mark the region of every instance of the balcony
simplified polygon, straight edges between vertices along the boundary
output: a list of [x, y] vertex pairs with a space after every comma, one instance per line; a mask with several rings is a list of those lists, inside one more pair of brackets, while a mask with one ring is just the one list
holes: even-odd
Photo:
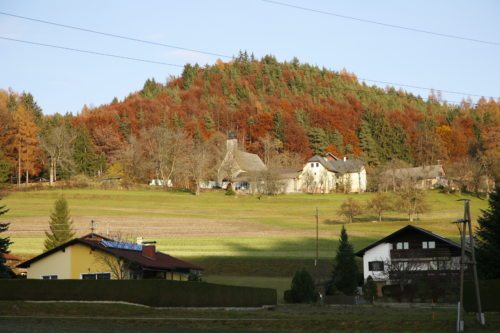
[[449, 249], [416, 249], [398, 250], [394, 249], [390, 251], [391, 260], [406, 259], [410, 259], [425, 258], [430, 259], [432, 258], [436, 259], [441, 258], [446, 259], [451, 257], [451, 253]]

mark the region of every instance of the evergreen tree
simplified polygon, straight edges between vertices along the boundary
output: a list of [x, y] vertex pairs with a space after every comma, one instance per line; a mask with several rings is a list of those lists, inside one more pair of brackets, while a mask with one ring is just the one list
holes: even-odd
[[353, 247], [349, 242], [347, 233], [344, 226], [342, 226], [340, 238], [336, 256], [334, 260], [332, 277], [328, 293], [332, 294], [335, 290], [347, 295], [352, 295], [356, 293], [359, 275], [358, 268], [355, 258]]
[[500, 186], [497, 185], [495, 191], [490, 195], [489, 202], [489, 208], [486, 210], [482, 210], [482, 215], [478, 220], [479, 225], [476, 230], [475, 238], [477, 241], [477, 248], [476, 253], [479, 271], [482, 277], [486, 279], [496, 279], [500, 278]]
[[306, 303], [314, 301], [315, 297], [315, 289], [313, 279], [307, 270], [303, 269], [301, 271], [297, 271], [294, 276], [292, 280], [291, 290], [291, 294], [292, 302], [297, 303]]
[[49, 223], [50, 233], [45, 231], [46, 239], [44, 243], [45, 249], [47, 251], [60, 245], [72, 239], [76, 235], [72, 228], [73, 222], [70, 217], [70, 214], [66, 198], [62, 197], [56, 201], [54, 205], [54, 209], [51, 214]]
[[[0, 254], [4, 254], [9, 253], [8, 247], [13, 243], [11, 242], [9, 237], [0, 237]], [[4, 263], [4, 259], [0, 257], [0, 278], [8, 276], [7, 271], [8, 273], [8, 269]], [[9, 223], [0, 223], [0, 234], [3, 232], [7, 231], [9, 226]], [[5, 205], [0, 205], [0, 216], [8, 212], [8, 210]]]
[[370, 165], [376, 166], [380, 164], [377, 150], [378, 148], [376, 143], [372, 136], [370, 126], [367, 121], [363, 121], [359, 132], [360, 146], [363, 151], [364, 158], [366, 162]]
[[73, 145], [73, 160], [75, 164], [75, 168], [77, 173], [81, 173], [90, 176], [95, 176], [100, 166], [101, 168], [99, 157], [95, 152], [93, 145], [92, 140], [88, 131], [86, 127], [81, 126], [76, 129], [76, 136]]

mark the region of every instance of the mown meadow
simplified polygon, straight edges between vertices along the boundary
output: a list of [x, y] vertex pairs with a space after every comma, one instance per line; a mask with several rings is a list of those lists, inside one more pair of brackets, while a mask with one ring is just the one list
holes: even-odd
[[[316, 253], [316, 207], [319, 213], [319, 269], [326, 275], [334, 256], [340, 229], [344, 221], [337, 212], [343, 201], [350, 197], [364, 204], [373, 197], [373, 193], [353, 194], [304, 194], [256, 197], [249, 195], [226, 196], [223, 192], [209, 192], [196, 196], [188, 193], [151, 190], [122, 190], [73, 189], [57, 190], [46, 190], [10, 192], [0, 201], [11, 210], [0, 219], [11, 223], [8, 233], [14, 243], [11, 247], [12, 252], [27, 257], [37, 255], [43, 251], [44, 230], [48, 230], [48, 220], [54, 201], [62, 194], [68, 201], [77, 235], [89, 234], [92, 219], [97, 233], [115, 235], [131, 239], [141, 235], [147, 240], [156, 240], [158, 249], [175, 256], [198, 263], [204, 267], [206, 279], [212, 282], [254, 285], [258, 286], [273, 285], [280, 290], [286, 288], [294, 271], [303, 267], [314, 269], [313, 264]], [[487, 201], [466, 195], [445, 194], [430, 190], [426, 195], [430, 210], [421, 216], [414, 224], [454, 240], [458, 239], [458, 230], [451, 222], [463, 216], [463, 203], [458, 199], [470, 199], [473, 219], [478, 217], [480, 210], [487, 208]], [[367, 212], [355, 218], [346, 228], [356, 250], [410, 223], [405, 212], [393, 212], [386, 213], [383, 222], [377, 222], [376, 214]]]

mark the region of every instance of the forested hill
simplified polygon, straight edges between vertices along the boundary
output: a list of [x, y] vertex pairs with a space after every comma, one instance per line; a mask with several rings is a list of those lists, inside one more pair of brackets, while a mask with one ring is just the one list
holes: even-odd
[[383, 163], [392, 159], [400, 159], [413, 164], [424, 164], [448, 160], [455, 161], [491, 148], [498, 136], [500, 120], [500, 104], [494, 101], [481, 100], [477, 106], [469, 107], [466, 102], [460, 107], [444, 104], [436, 98], [428, 100], [392, 88], [382, 89], [360, 83], [354, 74], [344, 71], [336, 72], [300, 63], [296, 58], [290, 62], [280, 63], [272, 56], [266, 56], [259, 61], [242, 53], [237, 59], [228, 63], [218, 61], [215, 65], [202, 68], [197, 66], [186, 65], [181, 77], [172, 79], [164, 85], [148, 79], [142, 91], [131, 95], [121, 102], [83, 111], [77, 118], [87, 126], [91, 132], [101, 127], [108, 127], [106, 132], [114, 135], [116, 141], [128, 141], [131, 135], [137, 135], [140, 128], [161, 124], [182, 129], [191, 135], [198, 135], [205, 138], [217, 131], [224, 133], [234, 132], [249, 152], [263, 153], [263, 139], [267, 135], [280, 141], [283, 150], [295, 152], [306, 158], [313, 154], [328, 151], [338, 155], [360, 155], [373, 164]]
[[[360, 156], [371, 165], [379, 165], [397, 159], [416, 165], [435, 163], [439, 160], [446, 164], [469, 158], [498, 159], [500, 136], [500, 102], [482, 99], [475, 106], [464, 102], [459, 106], [448, 105], [437, 97], [423, 98], [392, 88], [382, 89], [359, 82], [355, 75], [344, 70], [337, 72], [301, 63], [296, 59], [281, 64], [271, 55], [258, 60], [242, 52], [237, 58], [230, 62], [217, 61], [215, 65], [203, 67], [186, 65], [180, 77], [170, 78], [165, 85], [148, 79], [142, 90], [130, 95], [122, 101], [115, 100], [109, 104], [93, 108], [84, 107], [81, 113], [73, 117], [45, 116], [45, 121], [38, 121], [39, 133], [47, 132], [47, 128], [64, 121], [88, 136], [84, 144], [91, 144], [96, 153], [110, 164], [119, 159], [144, 130], [159, 126], [182, 132], [194, 139], [208, 139], [216, 133], [226, 134], [233, 132], [248, 151], [263, 155], [270, 142], [279, 153], [295, 153], [303, 159], [328, 151], [340, 156]], [[6, 151], [5, 155], [16, 154]], [[3, 108], [8, 108], [6, 101]]]

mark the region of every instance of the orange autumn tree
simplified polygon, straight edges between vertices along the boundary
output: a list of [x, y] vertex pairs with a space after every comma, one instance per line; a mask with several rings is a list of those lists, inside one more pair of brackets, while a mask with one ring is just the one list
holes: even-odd
[[39, 156], [39, 150], [38, 129], [33, 120], [33, 116], [27, 111], [23, 103], [19, 103], [14, 111], [13, 120], [13, 125], [11, 129], [12, 133], [11, 150], [16, 153], [17, 161], [17, 183], [19, 187], [21, 183], [21, 176], [24, 171], [27, 185], [29, 181], [29, 175], [39, 171], [37, 163], [37, 156]]

